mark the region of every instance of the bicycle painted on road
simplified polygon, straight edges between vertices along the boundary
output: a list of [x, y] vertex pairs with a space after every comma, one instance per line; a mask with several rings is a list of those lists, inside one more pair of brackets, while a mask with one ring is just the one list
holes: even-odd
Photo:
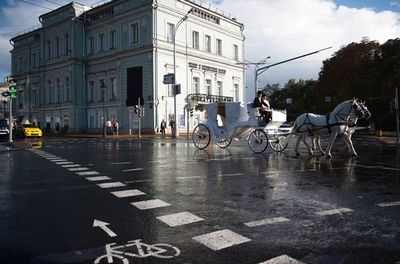
[[155, 244], [148, 244], [141, 242], [141, 238], [136, 240], [128, 241], [126, 245], [114, 246], [117, 243], [111, 243], [105, 245], [106, 254], [98, 257], [95, 261], [94, 264], [103, 263], [116, 263], [113, 259], [120, 260], [117, 263], [129, 264], [129, 260], [125, 257], [130, 257], [145, 258], [150, 256], [160, 258], [172, 258], [177, 256], [180, 254], [180, 250], [176, 247], [168, 244], [159, 243]]

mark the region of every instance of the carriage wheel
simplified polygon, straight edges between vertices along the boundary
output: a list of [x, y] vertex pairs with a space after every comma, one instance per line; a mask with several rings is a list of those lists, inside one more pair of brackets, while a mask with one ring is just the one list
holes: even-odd
[[209, 144], [211, 139], [210, 132], [207, 126], [203, 124], [198, 124], [194, 129], [192, 135], [192, 140], [195, 146], [199, 149], [205, 149]]
[[268, 134], [268, 137], [269, 143], [272, 149], [277, 152], [280, 152], [286, 149], [288, 145], [288, 141], [286, 136], [277, 134]]
[[248, 144], [250, 148], [253, 152], [258, 154], [263, 152], [264, 151], [265, 151], [268, 146], [268, 139], [267, 134], [262, 130], [264, 129], [254, 129], [250, 134], [248, 140]]
[[217, 139], [216, 141], [216, 145], [221, 148], [226, 148], [231, 144], [232, 140], [232, 138], [227, 138], [229, 139]]

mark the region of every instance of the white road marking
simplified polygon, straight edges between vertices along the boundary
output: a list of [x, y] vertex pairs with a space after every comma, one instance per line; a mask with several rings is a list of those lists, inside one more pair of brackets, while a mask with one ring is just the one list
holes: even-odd
[[112, 179], [107, 176], [96, 176], [94, 177], [88, 177], [84, 178], [90, 181], [99, 181], [108, 180]]
[[109, 223], [105, 222], [95, 219], [93, 223], [93, 227], [99, 227], [104, 231], [111, 237], [113, 237], [117, 236], [112, 230], [107, 227], [108, 224], [109, 226]]
[[100, 174], [99, 172], [95, 171], [86, 171], [82, 172], [77, 172], [75, 173], [81, 176], [96, 175]]
[[62, 165], [62, 167], [67, 168], [78, 167], [82, 166], [78, 164], [69, 164], [67, 165]]
[[395, 201], [397, 202], [393, 202], [381, 203], [375, 205], [377, 205], [381, 207], [385, 207], [398, 206], [400, 205], [400, 201]]
[[241, 176], [244, 174], [240, 173], [233, 173], [229, 174], [218, 174], [219, 177], [228, 177], [237, 176]]
[[97, 185], [102, 188], [109, 188], [120, 187], [127, 186], [124, 183], [120, 182], [107, 182], [109, 183], [105, 183], [97, 184]]
[[63, 159], [49, 159], [53, 162], [66, 162], [69, 160]]
[[306, 264], [302, 262], [290, 257], [287, 255], [282, 255], [275, 258], [271, 259], [270, 260], [259, 263], [260, 264]]
[[140, 191], [141, 190], [133, 189], [131, 190], [127, 190], [111, 192], [111, 194], [112, 194], [119, 198], [132, 197], [132, 196], [145, 195], [145, 193]]
[[170, 226], [173, 227], [189, 224], [194, 222], [203, 221], [204, 219], [197, 216], [188, 212], [182, 212], [178, 213], [172, 214], [156, 217], [156, 218]]
[[70, 162], [66, 161], [68, 162], [57, 162], [54, 164], [61, 165], [73, 164], [73, 162]]
[[175, 178], [176, 180], [180, 180], [193, 179], [202, 178], [205, 176], [190, 176], [186, 177], [179, 177]]
[[144, 168], [132, 168], [134, 169], [129, 169], [121, 170], [124, 172], [139, 171], [144, 170]]
[[285, 222], [291, 221], [290, 220], [284, 217], [275, 217], [277, 218], [272, 218], [260, 220], [248, 222], [243, 224], [249, 227], [254, 227], [271, 224]]
[[194, 240], [204, 245], [213, 250], [218, 250], [230, 247], [236, 245], [251, 241], [251, 239], [245, 237], [238, 234], [227, 229], [223, 229], [225, 230], [221, 230], [206, 234], [197, 236], [192, 238]]
[[131, 183], [146, 182], [151, 182], [154, 180], [148, 180], [142, 179], [144, 180], [139, 180], [129, 181], [125, 181], [125, 183]]
[[77, 167], [75, 168], [68, 168], [69, 171], [86, 171], [91, 170], [89, 168], [85, 167]]
[[400, 168], [395, 168], [389, 167], [378, 165], [373, 166], [357, 164], [345, 164], [345, 166], [352, 167], [359, 167], [371, 169], [380, 169], [387, 170], [400, 171]]
[[121, 165], [130, 164], [133, 162], [114, 162], [109, 164], [113, 165]]
[[353, 212], [353, 210], [348, 208], [340, 208], [336, 209], [328, 210], [317, 212], [315, 213], [321, 216], [329, 215], [340, 214], [344, 213]]
[[159, 199], [151, 199], [153, 200], [149, 200], [136, 202], [130, 203], [134, 206], [141, 210], [146, 210], [155, 208], [164, 207], [170, 206], [170, 204], [163, 201]]

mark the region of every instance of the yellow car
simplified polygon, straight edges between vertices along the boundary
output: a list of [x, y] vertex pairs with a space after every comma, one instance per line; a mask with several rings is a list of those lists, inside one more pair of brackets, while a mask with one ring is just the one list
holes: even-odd
[[42, 130], [36, 126], [32, 124], [23, 124], [17, 127], [17, 135], [24, 137], [42, 137]]

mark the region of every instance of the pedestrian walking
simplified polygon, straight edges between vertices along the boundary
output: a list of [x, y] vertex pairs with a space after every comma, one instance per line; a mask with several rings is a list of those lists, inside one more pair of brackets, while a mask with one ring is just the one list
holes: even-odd
[[162, 119], [160, 126], [160, 131], [162, 135], [165, 135], [165, 130], [167, 125], [164, 119]]
[[106, 130], [108, 135], [112, 133], [112, 124], [111, 120], [107, 120], [106, 123], [106, 129], [108, 130]]
[[176, 127], [176, 123], [174, 119], [170, 119], [170, 120], [169, 124], [171, 128], [171, 132], [173, 136], [177, 133], [175, 133]]
[[113, 127], [113, 134], [118, 136], [119, 132], [119, 124], [117, 120], [115, 119], [114, 118]]

